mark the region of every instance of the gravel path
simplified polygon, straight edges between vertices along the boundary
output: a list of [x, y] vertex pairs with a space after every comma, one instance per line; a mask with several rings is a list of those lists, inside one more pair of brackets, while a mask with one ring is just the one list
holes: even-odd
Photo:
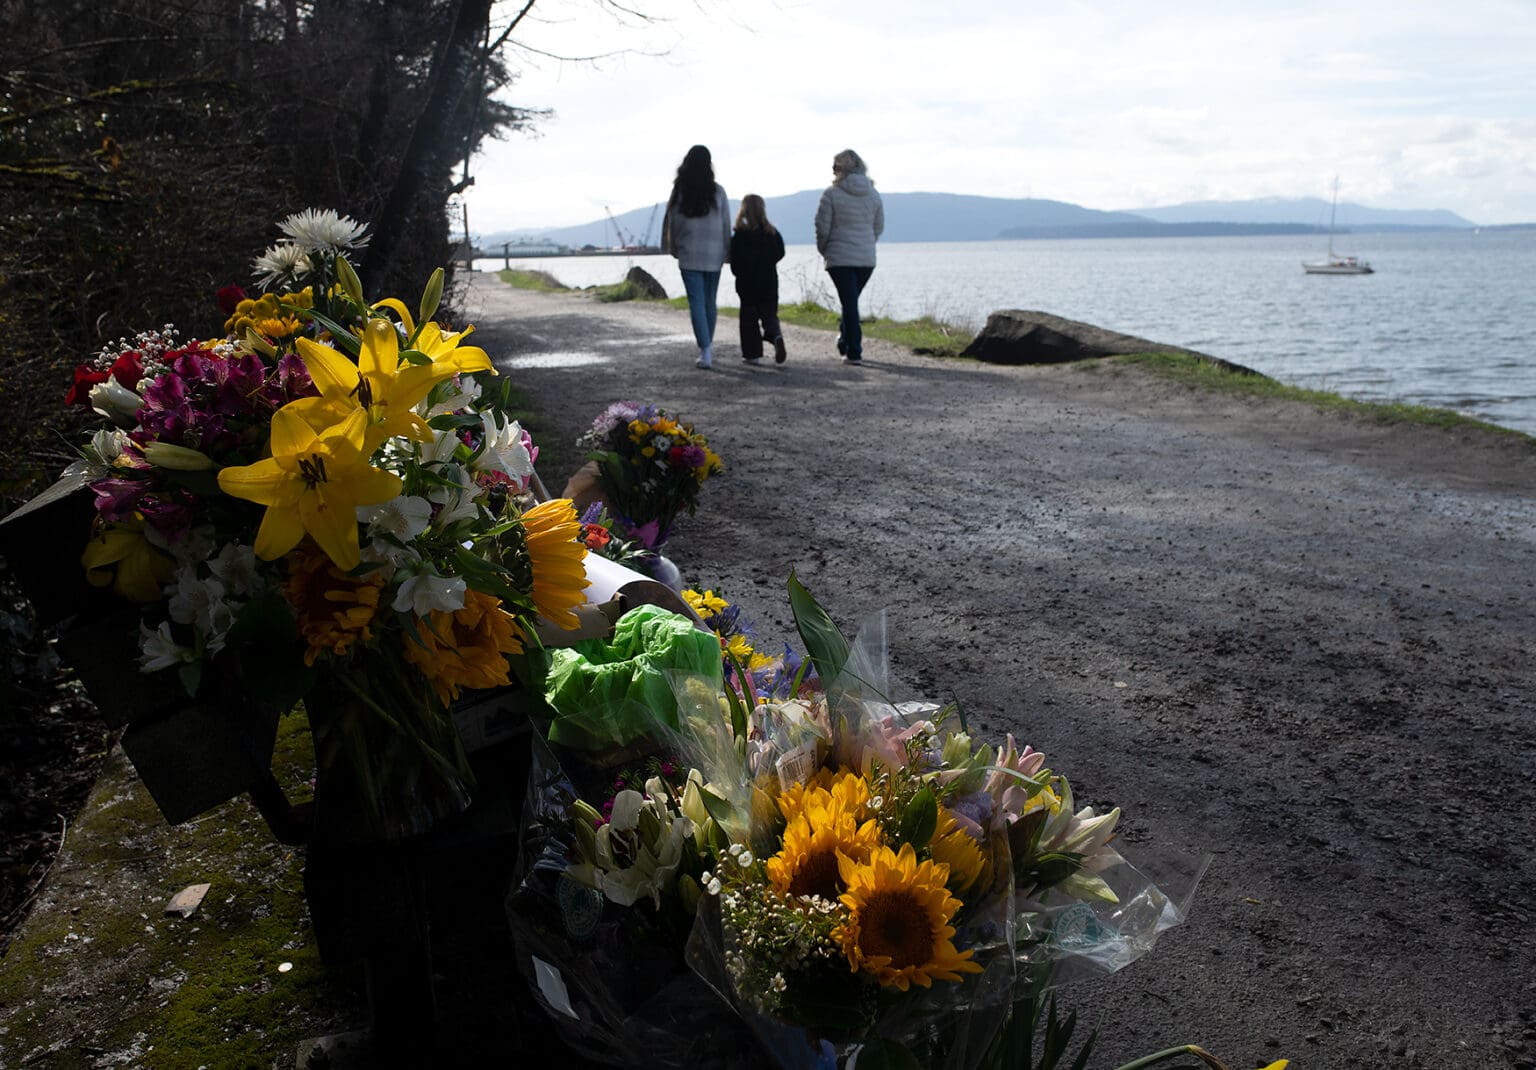
[[[740, 602], [768, 638], [791, 635], [783, 583], [792, 568], [846, 629], [888, 607], [892, 669], [915, 696], [958, 697], [987, 734], [1017, 733], [1072, 777], [1081, 803], [1124, 806], [1122, 845], [1137, 859], [1212, 857], [1188, 923], [1124, 973], [1065, 992], [1091, 1025], [1103, 1014], [1098, 1067], [1179, 1042], [1199, 1042], [1240, 1068], [1290, 1056], [1294, 1067], [1536, 1067], [1536, 831], [1536, 689], [1536, 449], [1503, 436], [1374, 426], [1300, 405], [1227, 400], [1107, 364], [1018, 369], [929, 359], [868, 341], [864, 369], [841, 366], [828, 334], [790, 328], [785, 367], [747, 368], [736, 359], [735, 321], [722, 319], [717, 371], [698, 372], [686, 314], [659, 305], [599, 304], [584, 296], [523, 293], [475, 275], [465, 304], [482, 343], [571, 440], [613, 399], [650, 400], [709, 434], [728, 471], [706, 487], [699, 516], [679, 522], [668, 552], [689, 580]], [[555, 491], [566, 474], [542, 470]]]

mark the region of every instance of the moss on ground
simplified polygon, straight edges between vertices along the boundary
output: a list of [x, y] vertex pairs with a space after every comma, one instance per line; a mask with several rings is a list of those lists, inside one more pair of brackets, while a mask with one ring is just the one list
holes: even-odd
[[[168, 826], [121, 754], [112, 760], [69, 835], [41, 896], [0, 967], [0, 1066], [35, 1065], [66, 1068], [108, 1065], [152, 1066], [160, 1070], [194, 1070], [198, 1067], [269, 1067], [291, 1057], [302, 1040], [354, 1028], [364, 1015], [359, 999], [322, 966], [310, 928], [302, 884], [302, 850], [277, 844], [251, 804], [237, 799], [184, 826]], [[291, 799], [302, 797], [313, 768], [307, 721], [299, 712], [281, 719], [273, 770]], [[163, 914], [165, 902], [185, 886], [205, 882], [212, 885], [197, 912], [187, 919]]]

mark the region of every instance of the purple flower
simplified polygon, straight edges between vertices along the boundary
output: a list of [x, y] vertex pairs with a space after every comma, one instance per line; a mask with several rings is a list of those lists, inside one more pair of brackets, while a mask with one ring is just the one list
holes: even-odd
[[950, 804], [950, 809], [970, 822], [967, 831], [979, 838], [980, 829], [987, 827], [991, 819], [993, 810], [993, 798], [987, 791], [979, 791], [954, 800]]
[[686, 445], [672, 450], [672, 457], [678, 467], [697, 468], [703, 467], [706, 461], [705, 451], [697, 445]]
[[130, 519], [137, 510], [141, 500], [151, 487], [145, 480], [110, 477], [92, 483], [91, 488], [95, 497], [95, 506], [98, 513], [108, 521], [118, 522]]
[[661, 531], [660, 520], [654, 519], [631, 529], [631, 534], [645, 549], [655, 549], [665, 538], [665, 534]]
[[279, 360], [273, 376], [266, 386], [265, 401], [274, 409], [299, 398], [315, 396], [318, 392], [313, 383], [307, 367], [295, 353], [285, 353]]
[[190, 502], [158, 495], [146, 495], [140, 502], [139, 510], [148, 526], [152, 527], [170, 543], [180, 542], [190, 533], [196, 518], [195, 510]]

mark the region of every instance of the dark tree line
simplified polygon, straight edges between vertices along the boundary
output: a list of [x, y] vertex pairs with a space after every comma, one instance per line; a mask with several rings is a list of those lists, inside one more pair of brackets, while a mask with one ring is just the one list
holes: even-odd
[[432, 270], [447, 263], [452, 245], [447, 205], [464, 178], [464, 162], [483, 139], [528, 125], [543, 113], [508, 106], [497, 98], [513, 77], [499, 46], [525, 7], [498, 10], [494, 26], [491, 0], [0, 0], [0, 27], [6, 58], [0, 86], [0, 514], [46, 483], [70, 457], [66, 438], [74, 433], [61, 402], [73, 367], [119, 337], [171, 321], [189, 338], [216, 335], [223, 321], [213, 296], [222, 285], [251, 285], [251, 260], [277, 238], [276, 221], [305, 207], [330, 208], [370, 224], [373, 241], [360, 267], [369, 293], [414, 300]]

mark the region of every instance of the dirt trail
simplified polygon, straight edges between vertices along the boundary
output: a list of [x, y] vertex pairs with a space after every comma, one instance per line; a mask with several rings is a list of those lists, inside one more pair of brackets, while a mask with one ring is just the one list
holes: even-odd
[[1072, 777], [1082, 803], [1124, 806], [1123, 845], [1138, 857], [1214, 855], [1188, 923], [1124, 973], [1065, 993], [1069, 1005], [1104, 1014], [1097, 1066], [1184, 1041], [1200, 1042], [1239, 1068], [1290, 1056], [1294, 1067], [1536, 1067], [1536, 836], [1530, 818], [1536, 797], [1536, 450], [1498, 436], [1368, 424], [1301, 405], [1239, 401], [1188, 390], [1112, 364], [1015, 369], [934, 360], [869, 341], [865, 369], [844, 368], [825, 333], [789, 329], [787, 366], [748, 368], [736, 360], [735, 320], [721, 320], [716, 372], [698, 372], [686, 315], [661, 306], [599, 304], [584, 296], [523, 293], [477, 275], [466, 303], [482, 343], [571, 440], [613, 399], [653, 401], [707, 433], [729, 469], [705, 488], [698, 517], [680, 521], [668, 551], [689, 581], [724, 591], [773, 639], [790, 636], [783, 581], [793, 568], [846, 629], [888, 607], [892, 668], [915, 696], [958, 697], [986, 733], [1015, 732]]
[[[570, 443], [611, 400], [649, 400], [705, 430], [729, 468], [705, 487], [699, 516], [681, 521], [667, 550], [690, 582], [722, 591], [755, 620], [765, 644], [792, 637], [784, 583], [793, 568], [846, 630], [888, 608], [891, 668], [912, 697], [958, 698], [981, 734], [1014, 733], [1071, 776], [1081, 804], [1124, 807], [1121, 845], [1137, 861], [1213, 856], [1187, 922], [1121, 974], [1065, 990], [1064, 1002], [1101, 1030], [1096, 1069], [1179, 1042], [1199, 1042], [1241, 1070], [1289, 1055], [1294, 1070], [1347, 1067], [1536, 1068], [1536, 724], [1536, 449], [1506, 436], [1380, 427], [1294, 404], [1237, 402], [1108, 364], [1011, 369], [919, 357], [870, 340], [862, 370], [842, 366], [826, 333], [789, 328], [787, 366], [748, 368], [735, 359], [734, 320], [722, 320], [717, 371], [698, 372], [686, 314], [666, 307], [520, 292], [475, 275], [465, 302], [477, 339], [554, 422], [539, 470], [556, 488], [580, 459]], [[263, 1011], [233, 1025], [220, 1013], [183, 1015], [179, 1052], [219, 1066], [228, 1027], [314, 1038], [361, 1025], [361, 992], [320, 971], [302, 915], [298, 857], [271, 841], [243, 801], [191, 825], [166, 827], [116, 756], [76, 827], [101, 826], [94, 856], [74, 830], [28, 921], [50, 971], [0, 1008], [0, 1064], [46, 1067], [156, 1066], [140, 1042], [168, 1005], [197, 1007], [194, 981], [216, 972]], [[438, 991], [448, 1066], [529, 1058], [507, 956], [484, 939], [440, 953]], [[168, 894], [211, 874], [224, 883], [188, 933], [157, 917]], [[272, 1066], [290, 1066], [292, 1047], [272, 1041]], [[8, 957], [0, 981], [23, 968]]]

